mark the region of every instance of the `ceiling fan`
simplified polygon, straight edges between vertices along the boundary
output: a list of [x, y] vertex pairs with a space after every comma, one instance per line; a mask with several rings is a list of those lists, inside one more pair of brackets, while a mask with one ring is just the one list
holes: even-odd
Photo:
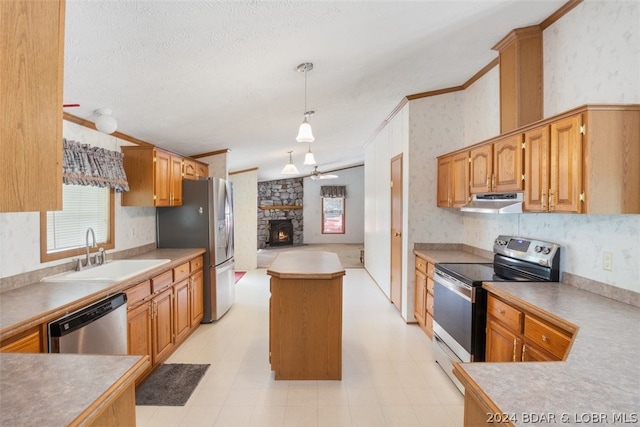
[[311, 173], [309, 177], [313, 180], [329, 179], [333, 179], [338, 178], [338, 176], [334, 174], [326, 174], [319, 172], [316, 165]]

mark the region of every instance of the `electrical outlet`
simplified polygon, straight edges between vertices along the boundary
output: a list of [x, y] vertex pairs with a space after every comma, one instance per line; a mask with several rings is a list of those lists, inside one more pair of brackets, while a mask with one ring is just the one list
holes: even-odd
[[608, 271], [612, 271], [613, 267], [613, 257], [612, 253], [608, 252], [604, 252], [603, 257], [603, 269]]

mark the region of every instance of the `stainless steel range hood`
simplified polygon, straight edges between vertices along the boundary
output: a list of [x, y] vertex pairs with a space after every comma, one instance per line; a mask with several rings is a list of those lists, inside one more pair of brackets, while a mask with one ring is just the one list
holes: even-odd
[[471, 202], [460, 208], [460, 211], [466, 212], [506, 214], [511, 213], [522, 213], [523, 193], [505, 193], [499, 194], [491, 193], [489, 194], [474, 194]]

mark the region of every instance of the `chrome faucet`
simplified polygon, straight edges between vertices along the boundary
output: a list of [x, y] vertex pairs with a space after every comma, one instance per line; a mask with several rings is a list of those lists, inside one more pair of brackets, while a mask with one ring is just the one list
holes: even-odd
[[86, 255], [85, 266], [88, 266], [87, 267], [92, 265], [90, 257], [89, 235], [90, 234], [91, 234], [93, 241], [92, 247], [97, 247], [96, 240], [94, 231], [90, 226], [87, 230], [86, 235]]

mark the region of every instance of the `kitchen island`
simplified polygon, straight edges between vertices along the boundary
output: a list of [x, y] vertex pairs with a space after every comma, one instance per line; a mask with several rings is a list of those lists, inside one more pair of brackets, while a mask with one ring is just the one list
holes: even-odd
[[308, 252], [284, 252], [278, 255], [267, 271], [271, 278], [271, 294], [269, 311], [270, 325], [269, 347], [271, 368], [275, 373], [275, 380], [341, 380], [342, 368], [342, 281], [345, 271], [336, 253], [317, 251]]

